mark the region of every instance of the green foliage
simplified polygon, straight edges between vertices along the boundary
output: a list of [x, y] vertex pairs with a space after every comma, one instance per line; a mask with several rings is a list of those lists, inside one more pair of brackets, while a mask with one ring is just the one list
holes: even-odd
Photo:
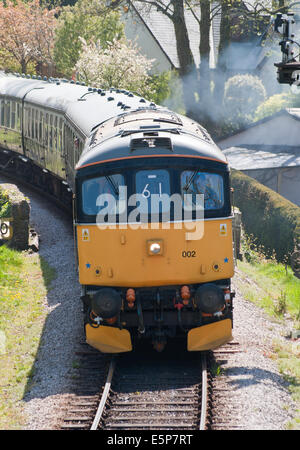
[[[177, 72], [174, 70], [170, 72], [169, 71], [170, 77], [168, 84], [168, 96], [163, 100], [159, 102], [164, 105], [170, 109], [177, 112], [177, 113], [185, 115], [186, 111], [184, 106], [183, 95], [182, 82]], [[159, 103], [157, 100], [156, 103]]]
[[19, 252], [10, 249], [3, 245], [0, 249], [0, 380], [0, 429], [23, 429], [26, 425], [26, 418], [23, 412], [24, 396], [31, 385], [34, 371], [34, 364], [47, 315], [45, 307], [45, 298], [47, 298], [47, 291], [50, 287], [49, 283], [54, 279], [53, 269], [48, 266], [47, 262], [42, 260], [38, 253], [30, 255], [25, 252]]
[[[298, 314], [300, 307], [300, 280], [293, 276], [291, 268], [286, 265], [277, 262], [273, 260], [267, 259], [259, 252], [251, 262], [246, 261], [238, 262], [238, 268], [247, 278], [242, 289], [244, 297], [260, 306], [263, 306], [270, 315], [282, 319], [287, 314], [293, 320], [295, 327], [299, 326], [299, 322]], [[248, 287], [249, 278], [254, 281]]]
[[287, 260], [288, 256], [294, 249], [296, 242], [300, 244], [300, 208], [284, 198], [272, 190], [264, 186], [255, 180], [238, 171], [232, 170], [231, 176], [232, 186], [234, 189], [234, 204], [241, 210], [243, 223], [246, 233], [254, 236], [258, 245], [263, 246], [265, 254], [270, 258], [274, 254], [277, 260], [284, 262]]
[[22, 265], [22, 259], [17, 251], [9, 249], [5, 246], [0, 246], [0, 284], [2, 288], [6, 287], [10, 287], [16, 283], [19, 279], [18, 271]]
[[112, 41], [116, 38], [119, 39], [124, 36], [124, 27], [120, 20], [119, 13], [116, 11], [106, 10], [104, 4], [104, 0], [100, 2], [95, 0], [79, 0], [73, 7], [67, 6], [63, 8], [58, 20], [58, 24], [56, 32], [56, 37], [54, 51], [54, 58], [57, 68], [64, 76], [69, 77], [71, 76], [75, 65], [78, 59], [82, 47], [82, 43], [79, 38], [80, 37], [88, 42], [92, 39], [95, 42], [100, 41], [102, 47], [106, 47], [106, 43]]
[[150, 76], [150, 80], [149, 81], [151, 86], [154, 93], [151, 100], [158, 104], [162, 104], [170, 102], [174, 96], [176, 96], [177, 102], [176, 107], [171, 109], [178, 109], [180, 101], [180, 96], [181, 92], [178, 83], [178, 74], [174, 71], [167, 71], [158, 74], [154, 74]]
[[259, 105], [255, 113], [254, 120], [260, 120], [264, 118], [272, 115], [281, 110], [285, 108], [300, 107], [300, 97], [299, 93], [285, 92], [286, 93], [276, 94], [270, 97], [265, 101]]
[[9, 198], [9, 197], [4, 191], [0, 189], [0, 218], [9, 217], [10, 217], [11, 211], [11, 204]]
[[225, 85], [223, 102], [224, 108], [224, 116], [226, 117], [225, 124], [231, 126], [232, 130], [237, 129], [251, 122], [253, 119], [254, 114], [257, 108], [266, 98], [266, 91], [262, 82], [258, 77], [248, 74], [243, 75], [236, 75], [228, 79]]

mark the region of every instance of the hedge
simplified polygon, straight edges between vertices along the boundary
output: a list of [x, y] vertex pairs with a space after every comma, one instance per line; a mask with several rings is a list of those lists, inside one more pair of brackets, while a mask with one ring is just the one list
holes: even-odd
[[253, 235], [257, 244], [261, 245], [264, 249], [266, 256], [270, 256], [275, 253], [276, 259], [281, 262], [288, 261], [286, 259], [300, 242], [300, 208], [274, 191], [263, 185], [254, 179], [241, 172], [231, 169], [231, 184], [234, 189], [234, 205], [238, 207], [242, 213], [242, 221], [245, 232], [249, 235]]
[[0, 186], [0, 218], [7, 217], [9, 217], [11, 213], [11, 204], [8, 193], [7, 192], [2, 190]]

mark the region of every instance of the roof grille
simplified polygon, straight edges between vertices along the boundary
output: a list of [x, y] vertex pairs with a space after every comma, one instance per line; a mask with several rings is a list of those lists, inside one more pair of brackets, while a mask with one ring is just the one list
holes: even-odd
[[131, 139], [130, 147], [130, 151], [132, 152], [139, 149], [147, 149], [160, 148], [167, 149], [173, 152], [173, 148], [172, 143], [170, 138], [160, 137], [155, 137], [153, 132], [153, 135], [142, 138], [139, 138]]

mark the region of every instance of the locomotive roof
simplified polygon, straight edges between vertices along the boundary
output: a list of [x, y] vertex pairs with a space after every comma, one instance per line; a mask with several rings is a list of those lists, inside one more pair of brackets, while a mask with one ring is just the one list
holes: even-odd
[[226, 157], [213, 141], [205, 129], [195, 121], [165, 109], [153, 107], [145, 107], [119, 115], [101, 124], [90, 137], [77, 165], [77, 169], [99, 163], [118, 159], [148, 156], [176, 156], [193, 157], [213, 160], [227, 164]]

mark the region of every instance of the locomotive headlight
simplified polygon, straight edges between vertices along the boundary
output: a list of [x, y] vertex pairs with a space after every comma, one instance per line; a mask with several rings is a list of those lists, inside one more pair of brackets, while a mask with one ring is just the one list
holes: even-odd
[[213, 314], [223, 309], [225, 301], [223, 292], [221, 288], [214, 284], [208, 283], [198, 287], [198, 288], [195, 294], [195, 302], [198, 308], [203, 312], [209, 314]]
[[102, 288], [93, 295], [91, 302], [92, 310], [96, 315], [101, 317], [105, 319], [109, 319], [114, 317], [120, 312], [121, 306], [121, 297], [119, 293], [115, 290], [111, 288]]
[[161, 251], [161, 247], [159, 243], [154, 243], [150, 245], [150, 252], [154, 254], [156, 254], [160, 252]]
[[148, 254], [151, 255], [162, 255], [163, 253], [163, 240], [159, 239], [155, 240], [148, 240], [147, 242]]

